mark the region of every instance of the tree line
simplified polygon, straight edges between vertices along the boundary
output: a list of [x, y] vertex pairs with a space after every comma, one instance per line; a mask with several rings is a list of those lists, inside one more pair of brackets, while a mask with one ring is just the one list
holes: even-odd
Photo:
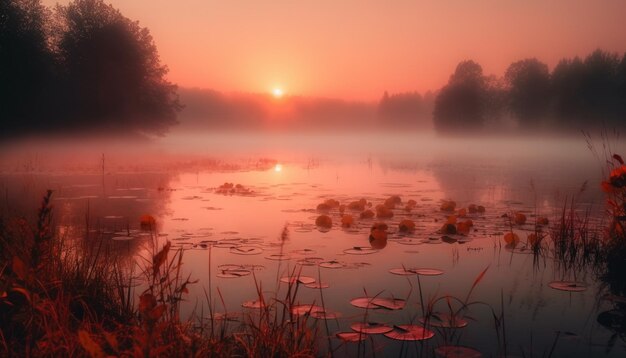
[[66, 5], [58, 5], [53, 9], [43, 6], [39, 0], [2, 0], [0, 4], [0, 116], [3, 128], [1, 137], [36, 132], [99, 130], [122, 133], [161, 134], [176, 122], [177, 113], [181, 108], [177, 95], [176, 86], [166, 80], [167, 67], [161, 64], [156, 47], [148, 29], [125, 17], [116, 9], [100, 0], [75, 0]]
[[602, 126], [619, 129], [626, 125], [626, 53], [621, 57], [617, 54], [604, 51], [598, 49], [584, 58], [562, 59], [551, 72], [546, 64], [534, 58], [524, 59], [511, 64], [502, 78], [484, 75], [482, 68], [478, 63], [470, 60], [459, 63], [448, 82], [439, 92], [435, 100], [433, 115], [434, 127], [440, 132], [453, 132], [462, 133], [501, 128], [512, 125], [522, 130], [552, 129], [563, 130], [588, 130]]

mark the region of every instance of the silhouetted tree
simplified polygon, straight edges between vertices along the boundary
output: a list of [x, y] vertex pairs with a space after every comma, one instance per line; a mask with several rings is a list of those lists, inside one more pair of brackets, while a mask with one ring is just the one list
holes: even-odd
[[584, 64], [585, 70], [582, 87], [583, 92], [582, 95], [585, 100], [585, 115], [587, 120], [603, 120], [610, 126], [612, 126], [619, 107], [619, 85], [618, 74], [620, 62], [618, 54], [605, 52], [601, 50], [596, 50], [585, 58]]
[[0, 5], [0, 117], [2, 121], [2, 135], [6, 136], [25, 129], [35, 125], [34, 119], [45, 114], [46, 108], [46, 95], [49, 91], [54, 63], [52, 54], [48, 47], [45, 29], [48, 17], [48, 13], [38, 0], [1, 0]]
[[507, 98], [508, 94], [505, 83], [504, 78], [493, 76], [485, 77], [485, 94], [484, 117], [484, 126], [493, 129], [499, 129], [501, 123], [504, 116], [505, 118], [508, 107]]
[[573, 59], [564, 59], [560, 61], [554, 69], [551, 77], [552, 81], [552, 86], [554, 106], [554, 113], [558, 118], [561, 123], [567, 123], [579, 125], [582, 114], [585, 111], [583, 94], [584, 74], [585, 71], [583, 62], [577, 57]]
[[459, 63], [454, 73], [436, 98], [433, 118], [436, 129], [440, 131], [454, 131], [461, 132], [474, 131], [483, 127], [487, 103], [487, 95], [486, 80], [483, 74], [481, 66], [473, 61], [470, 60]]
[[64, 123], [69, 126], [110, 129], [128, 132], [139, 132], [162, 133], [170, 126], [176, 123], [176, 113], [181, 108], [176, 93], [176, 87], [165, 79], [167, 68], [160, 63], [156, 47], [149, 31], [123, 16], [119, 11], [99, 0], [76, 0], [65, 6], [57, 5], [54, 42], [59, 54], [65, 79], [64, 86], [70, 101], [69, 106], [73, 111], [66, 117], [71, 123]]
[[622, 119], [622, 121], [626, 122], [626, 51], [621, 59], [620, 64], [618, 70], [618, 78], [619, 88], [618, 101], [619, 105], [618, 114]]
[[550, 98], [550, 73], [547, 65], [534, 58], [514, 62], [510, 65], [507, 70], [504, 77], [508, 90], [508, 108], [513, 115], [518, 119], [522, 127], [530, 126], [535, 128], [548, 113]]

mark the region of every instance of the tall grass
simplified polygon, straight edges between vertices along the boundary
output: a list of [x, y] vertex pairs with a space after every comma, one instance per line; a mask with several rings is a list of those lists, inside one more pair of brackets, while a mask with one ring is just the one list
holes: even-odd
[[50, 203], [53, 192], [49, 191], [44, 197], [35, 222], [32, 226], [25, 220], [0, 218], [0, 356], [141, 356], [145, 357], [170, 356], [219, 356], [307, 357], [316, 355], [318, 335], [316, 325], [310, 324], [308, 315], [295, 314], [293, 308], [297, 304], [298, 282], [289, 284], [284, 297], [265, 297], [261, 283], [257, 282], [258, 300], [263, 303], [258, 310], [244, 317], [243, 324], [231, 333], [226, 329], [227, 321], [218, 321], [209, 299], [209, 316], [207, 320], [202, 314], [182, 319], [180, 306], [194, 280], [182, 274], [183, 250], [173, 250], [169, 242], [159, 247], [157, 236], [152, 232], [152, 255], [141, 262], [139, 274], [135, 278], [133, 262], [120, 260], [110, 240], [102, 235], [91, 235], [75, 240], [54, 230], [53, 211]]

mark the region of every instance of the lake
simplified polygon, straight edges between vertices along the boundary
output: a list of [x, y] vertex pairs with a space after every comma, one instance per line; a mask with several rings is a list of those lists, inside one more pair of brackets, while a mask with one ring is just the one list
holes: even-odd
[[[268, 133], [262, 134], [221, 133], [208, 135], [179, 134], [147, 142], [32, 142], [5, 148], [0, 156], [2, 211], [32, 216], [45, 189], [52, 189], [56, 230], [70, 240], [92, 240], [94, 236], [105, 237], [119, 247], [119, 260], [130, 260], [141, 266], [153, 251], [153, 241], [160, 247], [168, 241], [183, 251], [184, 273], [199, 281], [191, 286], [181, 309], [185, 316], [206, 308], [205, 290], [213, 299], [216, 312], [232, 314], [229, 329], [235, 330], [258, 298], [257, 287], [268, 297], [283, 297], [289, 286], [298, 288], [296, 302], [310, 317], [311, 325], [320, 327], [322, 352], [331, 345], [336, 355], [432, 355], [438, 347], [453, 345], [468, 347], [485, 355], [582, 357], [597, 356], [618, 357], [626, 355], [625, 342], [596, 318], [617, 304], [590, 266], [563, 264], [548, 246], [537, 255], [527, 243], [529, 234], [556, 231], [564, 209], [589, 222], [590, 234], [603, 235], [605, 199], [600, 188], [604, 163], [590, 152], [584, 138], [442, 138], [414, 133], [344, 135]], [[426, 311], [433, 314], [426, 325], [435, 336], [423, 341], [393, 339], [404, 332], [400, 325], [421, 325]], [[361, 343], [343, 341], [336, 333], [353, 332], [359, 323], [369, 329], [392, 330], [390, 334], [371, 334]], [[361, 212], [387, 202], [386, 217], [363, 218]], [[465, 233], [445, 232], [444, 223], [473, 221]], [[152, 215], [156, 224], [152, 233], [141, 231], [141, 215]], [[513, 232], [520, 240], [514, 248], [503, 239]], [[315, 225], [321, 214], [330, 217], [331, 225]], [[415, 223], [415, 229], [401, 230], [401, 221]], [[373, 235], [372, 227], [383, 223], [388, 227]], [[457, 205], [451, 210], [441, 210], [449, 200]], [[549, 219], [537, 228], [539, 218]], [[623, 148], [614, 143], [616, 153]]]

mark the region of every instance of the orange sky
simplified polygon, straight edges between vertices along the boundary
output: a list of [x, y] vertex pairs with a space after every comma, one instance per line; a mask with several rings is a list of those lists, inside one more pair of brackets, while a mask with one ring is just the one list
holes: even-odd
[[[126, 16], [149, 28], [158, 46], [162, 61], [170, 67], [169, 78], [180, 86], [212, 88], [223, 91], [268, 92], [275, 87], [282, 87], [286, 93], [368, 100], [379, 99], [385, 89], [391, 92], [437, 89], [445, 83], [458, 62], [465, 59], [473, 59], [481, 64], [486, 73], [501, 75], [511, 62], [526, 57], [537, 57], [552, 68], [561, 57], [584, 56], [596, 48], [623, 53], [626, 49], [626, 0], [473, 0], [393, 0], [377, 1], [355, 0], [183, 0], [112, 0], [112, 4]], [[58, 0], [43, 0], [44, 4], [52, 5]]]

